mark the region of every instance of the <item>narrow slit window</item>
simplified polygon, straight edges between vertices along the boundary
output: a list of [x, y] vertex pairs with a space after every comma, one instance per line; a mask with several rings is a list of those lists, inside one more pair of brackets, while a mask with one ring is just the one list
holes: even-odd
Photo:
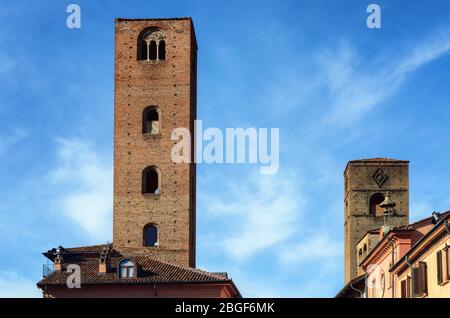
[[139, 46], [140, 44], [140, 48], [139, 57], [138, 59], [142, 60], [146, 60], [148, 59], [147, 42], [145, 40], [141, 40]]
[[165, 55], [166, 57], [165, 50], [165, 41], [163, 40], [161, 40], [158, 45], [158, 59], [161, 60], [165, 60]]
[[156, 42], [154, 41], [150, 41], [149, 46], [149, 55], [148, 60], [156, 60], [157, 58], [157, 49]]

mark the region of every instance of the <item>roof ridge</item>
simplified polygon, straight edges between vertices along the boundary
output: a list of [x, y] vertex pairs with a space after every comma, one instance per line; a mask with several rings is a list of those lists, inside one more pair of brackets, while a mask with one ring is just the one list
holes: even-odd
[[[429, 216], [425, 218], [419, 220], [409, 224], [410, 225], [412, 226], [413, 225], [423, 222], [432, 218], [434, 216], [430, 215], [432, 216]], [[450, 210], [443, 212], [439, 212], [441, 217], [445, 216], [450, 213]]]

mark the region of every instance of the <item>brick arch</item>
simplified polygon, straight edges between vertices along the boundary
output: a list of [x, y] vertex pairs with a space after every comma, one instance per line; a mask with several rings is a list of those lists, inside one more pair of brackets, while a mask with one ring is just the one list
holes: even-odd
[[375, 192], [377, 193], [372, 194], [369, 199], [369, 214], [375, 216], [379, 216], [383, 215], [383, 209], [378, 205], [380, 204], [384, 201], [384, 197], [385, 198], [383, 194], [379, 192]]

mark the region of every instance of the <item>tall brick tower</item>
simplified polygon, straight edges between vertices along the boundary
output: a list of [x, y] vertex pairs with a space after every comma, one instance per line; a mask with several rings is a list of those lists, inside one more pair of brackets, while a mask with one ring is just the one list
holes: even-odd
[[178, 18], [174, 19], [115, 19], [115, 95], [114, 128], [114, 213], [113, 244], [115, 249], [125, 254], [154, 256], [183, 265], [195, 267], [195, 240], [196, 168], [194, 163], [176, 164], [171, 161], [171, 150], [176, 141], [171, 141], [171, 134], [174, 128], [184, 127], [191, 131], [192, 158], [193, 154], [194, 122], [196, 118], [196, 83], [197, 49], [194, 27], [190, 18]]
[[[372, 159], [355, 160], [348, 163], [344, 173], [344, 180], [345, 184], [344, 188], [344, 210], [345, 276], [345, 284], [356, 277], [357, 269], [358, 268], [356, 246], [359, 240], [370, 230], [379, 228], [384, 224], [394, 226], [407, 225], [409, 221], [409, 162], [398, 160], [382, 158], [376, 158]], [[391, 199], [396, 203], [396, 211], [391, 215], [385, 215], [379, 205], [384, 200], [386, 191], [389, 191]]]

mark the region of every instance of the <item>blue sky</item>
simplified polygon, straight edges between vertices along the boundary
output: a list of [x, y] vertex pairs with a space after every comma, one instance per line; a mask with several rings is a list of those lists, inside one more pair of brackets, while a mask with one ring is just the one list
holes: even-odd
[[[198, 165], [197, 267], [212, 271], [228, 271], [244, 296], [331, 297], [343, 286], [343, 173], [347, 160], [380, 156], [410, 160], [410, 221], [428, 216], [433, 210], [450, 210], [449, 158], [450, 154], [450, 3], [446, 1], [297, 1], [77, 1], [82, 11], [82, 28], [76, 31], [65, 28], [67, 2], [57, 0], [31, 5], [28, 0], [13, 2], [2, 1], [0, 8], [0, 166], [0, 296], [40, 296], [35, 284], [40, 278], [44, 259], [40, 253], [57, 245], [72, 246], [108, 242], [112, 237], [113, 80], [114, 17], [165, 17], [190, 16], [194, 19], [199, 46], [198, 81], [198, 116], [206, 127], [275, 127], [280, 129], [280, 169], [276, 175], [261, 175], [256, 165]], [[366, 27], [366, 6], [371, 3], [381, 4], [383, 29], [371, 30]]]

